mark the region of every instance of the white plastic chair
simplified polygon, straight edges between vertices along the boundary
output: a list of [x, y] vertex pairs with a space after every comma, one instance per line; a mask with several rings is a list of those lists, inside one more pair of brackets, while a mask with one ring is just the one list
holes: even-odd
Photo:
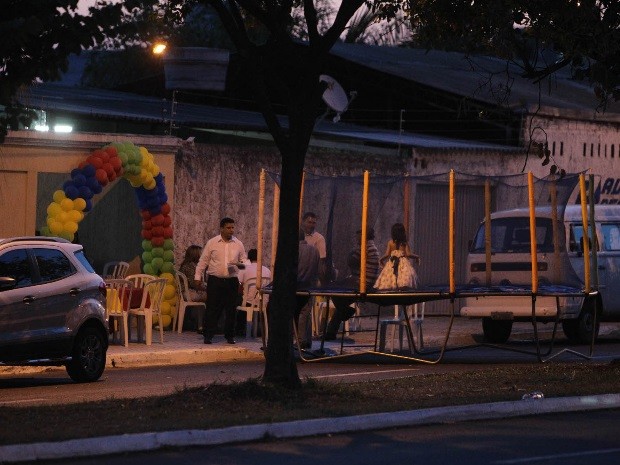
[[177, 310], [173, 320], [172, 331], [174, 331], [176, 325], [179, 335], [182, 331], [186, 307], [201, 307], [206, 309], [206, 303], [198, 301], [189, 301], [189, 288], [188, 279], [181, 271], [176, 271], [175, 276], [177, 287], [178, 302], [177, 306]]
[[133, 283], [135, 288], [142, 288], [146, 282], [156, 279], [156, 277], [152, 275], [146, 274], [134, 274], [132, 275], [126, 276], [125, 278]]
[[104, 279], [125, 279], [130, 265], [126, 262], [122, 261], [112, 261], [104, 264], [102, 276]]
[[[244, 282], [243, 291], [242, 304], [237, 307], [237, 311], [246, 311], [246, 338], [253, 337], [257, 337], [257, 324], [259, 316], [261, 313], [261, 307], [260, 302], [261, 296], [256, 287], [256, 278], [249, 278]], [[264, 277], [262, 280], [262, 285], [265, 286], [270, 282], [271, 278]], [[267, 303], [267, 298], [266, 294], [263, 298], [263, 308], [265, 308]], [[265, 320], [264, 331], [266, 332], [267, 325]]]
[[127, 347], [129, 338], [128, 323], [128, 312], [133, 286], [132, 282], [124, 279], [105, 279], [107, 291], [106, 296], [106, 310], [110, 326], [112, 329], [112, 339], [115, 340], [117, 335], [124, 340], [124, 346]]
[[142, 298], [139, 308], [131, 308], [128, 310], [129, 316], [134, 315], [138, 321], [138, 332], [140, 332], [140, 324], [139, 317], [144, 317], [145, 333], [145, 339], [146, 345], [151, 345], [152, 341], [153, 321], [154, 316], [158, 316], [158, 324], [160, 335], [160, 341], [163, 345], [163, 329], [161, 309], [161, 305], [167, 280], [163, 278], [147, 280], [142, 288]]

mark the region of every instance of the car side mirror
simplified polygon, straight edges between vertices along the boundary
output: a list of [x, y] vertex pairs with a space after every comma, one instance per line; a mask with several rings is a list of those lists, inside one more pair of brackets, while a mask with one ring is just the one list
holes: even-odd
[[14, 278], [10, 277], [0, 277], [0, 292], [3, 291], [14, 289], [16, 285], [16, 281]]

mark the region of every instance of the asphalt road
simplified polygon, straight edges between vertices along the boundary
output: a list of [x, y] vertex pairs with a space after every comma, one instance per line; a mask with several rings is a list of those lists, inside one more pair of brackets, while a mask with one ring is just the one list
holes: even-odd
[[93, 458], [61, 462], [76, 465], [104, 465], [112, 462], [116, 465], [135, 465], [147, 463], [153, 465], [184, 464], [188, 465], [209, 464], [226, 465], [230, 464], [327, 465], [350, 465], [401, 464], [445, 465], [449, 464], [470, 465], [581, 465], [585, 464], [614, 465], [620, 463], [620, 446], [617, 435], [617, 426], [620, 422], [620, 410], [543, 415], [529, 417], [424, 426], [286, 440], [203, 448], [175, 449], [111, 457]]

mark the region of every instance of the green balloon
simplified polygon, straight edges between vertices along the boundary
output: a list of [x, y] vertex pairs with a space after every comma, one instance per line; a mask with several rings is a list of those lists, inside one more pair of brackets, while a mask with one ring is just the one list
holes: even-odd
[[153, 249], [153, 245], [151, 241], [146, 239], [142, 241], [142, 249], [146, 251], [150, 251]]
[[161, 272], [164, 273], [173, 273], [174, 271], [174, 266], [172, 262], [164, 262], [161, 268]]
[[156, 277], [156, 273], [155, 271], [150, 263], [146, 263], [145, 265], [144, 263], [143, 269], [144, 273], [151, 275], [155, 275]]
[[163, 257], [164, 253], [164, 249], [161, 247], [154, 247], [151, 252], [154, 258], [155, 257]]
[[155, 257], [151, 262], [151, 264], [153, 268], [155, 271], [159, 271], [164, 263], [164, 262], [163, 258], [159, 257]]
[[142, 253], [142, 259], [144, 263], [149, 263], [153, 260], [153, 256], [151, 252], [150, 252], [147, 251]]
[[164, 244], [163, 246], [164, 250], [174, 250], [174, 244], [172, 239], [165, 239]]
[[171, 250], [166, 250], [164, 249], [163, 257], [164, 261], [169, 262], [174, 262], [174, 252]]

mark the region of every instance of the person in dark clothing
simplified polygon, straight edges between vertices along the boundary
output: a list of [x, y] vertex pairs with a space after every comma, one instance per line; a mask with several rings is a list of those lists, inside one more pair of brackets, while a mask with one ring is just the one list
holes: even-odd
[[[306, 236], [304, 231], [300, 229], [299, 240], [298, 271], [297, 276], [297, 290], [309, 289], [314, 287], [318, 284], [320, 256], [319, 251], [313, 246], [309, 244], [305, 241]], [[300, 347], [303, 349], [310, 349], [312, 345], [312, 321], [311, 317], [312, 303], [309, 295], [297, 295], [297, 306], [295, 316]]]

